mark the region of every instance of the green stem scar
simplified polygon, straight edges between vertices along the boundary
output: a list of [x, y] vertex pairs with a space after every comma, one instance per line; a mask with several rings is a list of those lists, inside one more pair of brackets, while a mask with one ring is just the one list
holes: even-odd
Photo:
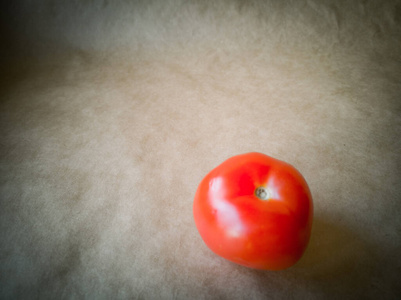
[[255, 196], [262, 200], [268, 200], [270, 197], [270, 193], [268, 189], [262, 186], [255, 189]]

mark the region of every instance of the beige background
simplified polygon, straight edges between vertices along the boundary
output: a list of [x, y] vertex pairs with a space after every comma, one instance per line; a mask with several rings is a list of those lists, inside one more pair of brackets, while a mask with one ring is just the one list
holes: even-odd
[[[396, 299], [401, 297], [401, 183], [401, 1], [31, 1], [19, 0], [1, 8], [1, 30], [2, 42], [0, 86], [1, 155], [0, 250], [0, 299], [340, 299]], [[258, 151], [289, 162], [299, 169], [309, 183], [314, 198], [315, 218], [311, 242], [304, 257], [292, 268], [277, 272], [256, 271], [235, 265], [216, 256], [205, 246], [197, 232], [192, 217], [192, 200], [198, 184], [206, 173], [230, 156], [251, 151]]]

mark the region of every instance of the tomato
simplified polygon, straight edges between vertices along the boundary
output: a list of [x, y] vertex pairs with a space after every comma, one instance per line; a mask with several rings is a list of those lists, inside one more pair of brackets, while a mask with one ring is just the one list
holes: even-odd
[[309, 242], [311, 231], [313, 215], [313, 205], [311, 193], [303, 176], [292, 166], [284, 162], [260, 153], [248, 153], [229, 158], [206, 175], [200, 183], [195, 196], [193, 206], [193, 213], [196, 226], [204, 242], [216, 254], [232, 262], [251, 268], [267, 270], [279, 270], [287, 268], [295, 264], [302, 256]]

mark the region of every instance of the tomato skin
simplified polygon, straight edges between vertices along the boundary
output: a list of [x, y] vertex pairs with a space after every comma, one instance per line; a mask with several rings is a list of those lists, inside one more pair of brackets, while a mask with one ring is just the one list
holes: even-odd
[[[311, 232], [313, 215], [313, 206], [311, 193], [303, 176], [292, 166], [284, 162], [260, 153], [253, 152], [232, 157], [222, 163], [205, 176], [199, 185], [194, 198], [193, 211], [196, 226], [203, 240], [210, 249], [218, 255], [235, 263], [251, 268], [267, 270], [279, 270], [287, 268], [295, 264], [302, 256], [308, 244]], [[256, 190], [262, 186], [262, 194], [257, 195]], [[267, 200], [261, 199], [260, 195], [266, 196]]]

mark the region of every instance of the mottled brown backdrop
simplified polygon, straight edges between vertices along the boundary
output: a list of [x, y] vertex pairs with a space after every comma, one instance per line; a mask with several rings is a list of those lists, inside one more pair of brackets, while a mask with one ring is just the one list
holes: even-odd
[[[1, 5], [0, 110], [0, 299], [401, 299], [401, 1], [326, 1], [310, 0], [288, 1], [53, 1], [16, 0]], [[228, 157], [251, 151], [258, 151], [289, 162], [301, 171], [309, 184], [314, 198], [315, 216], [311, 242], [303, 258], [294, 267], [280, 272], [257, 271], [238, 266], [214, 255], [203, 243], [193, 222], [192, 203], [197, 185], [206, 173]]]

